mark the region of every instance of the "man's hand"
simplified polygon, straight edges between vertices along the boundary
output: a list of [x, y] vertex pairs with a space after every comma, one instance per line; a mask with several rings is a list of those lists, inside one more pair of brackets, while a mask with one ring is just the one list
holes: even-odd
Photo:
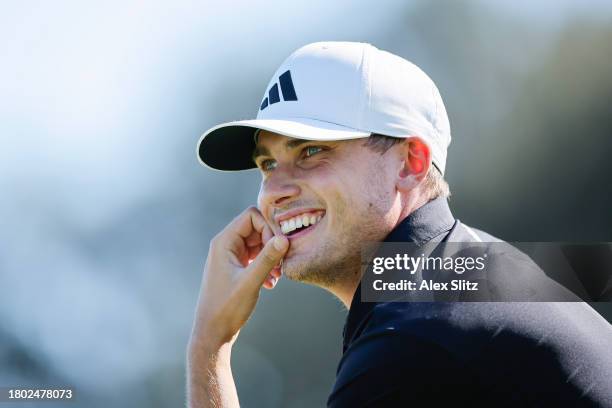
[[282, 235], [275, 236], [262, 215], [256, 208], [252, 207], [246, 210], [233, 221], [211, 241], [205, 268], [188, 351], [188, 366], [190, 406], [236, 406], [238, 401], [229, 364], [231, 347], [241, 328], [247, 321], [255, 307], [261, 286], [272, 289], [281, 275], [279, 265], [289, 246], [288, 239]]
[[201, 289], [192, 336], [192, 340], [204, 341], [210, 346], [218, 346], [234, 340], [241, 327], [245, 324], [254, 309], [261, 286], [272, 288], [280, 276], [280, 268], [276, 268], [288, 249], [288, 239], [283, 236], [275, 236], [259, 211], [252, 206], [235, 219], [211, 241], [208, 256], [204, 270]]

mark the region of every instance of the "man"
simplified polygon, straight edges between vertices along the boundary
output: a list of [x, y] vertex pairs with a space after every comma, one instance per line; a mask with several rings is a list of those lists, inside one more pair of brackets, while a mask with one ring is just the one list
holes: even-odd
[[363, 242], [408, 242], [418, 244], [497, 241], [494, 237], [464, 225], [453, 217], [447, 205], [448, 187], [443, 178], [451, 130], [440, 94], [431, 79], [412, 63], [367, 44], [329, 42], [306, 45], [292, 54], [276, 72], [268, 86], [256, 120], [233, 122], [212, 128], [201, 138], [197, 154], [204, 164], [215, 169], [236, 170], [258, 167], [263, 177], [256, 207], [245, 210], [211, 241], [188, 352], [188, 399], [191, 407], [239, 406], [230, 365], [231, 346], [256, 305], [260, 287], [273, 288], [281, 276], [323, 287], [342, 301], [349, 310], [344, 333], [344, 352], [327, 406], [338, 407], [427, 405], [434, 406], [450, 401], [456, 405], [561, 406], [612, 406], [612, 330], [609, 324], [584, 303], [366, 302], [361, 299], [361, 251]]

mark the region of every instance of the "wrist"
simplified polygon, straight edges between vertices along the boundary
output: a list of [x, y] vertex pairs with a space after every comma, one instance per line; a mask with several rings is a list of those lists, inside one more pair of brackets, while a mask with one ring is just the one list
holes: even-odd
[[229, 361], [229, 359], [233, 342], [228, 342], [211, 338], [204, 338], [192, 336], [189, 342], [187, 350], [188, 350], [188, 359], [205, 360], [211, 360], [220, 361], [225, 360]]

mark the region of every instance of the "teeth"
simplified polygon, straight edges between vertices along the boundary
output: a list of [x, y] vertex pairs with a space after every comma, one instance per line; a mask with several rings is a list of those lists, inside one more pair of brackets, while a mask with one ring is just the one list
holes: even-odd
[[320, 221], [323, 215], [313, 215], [302, 215], [286, 220], [280, 222], [281, 231], [283, 234], [287, 234], [292, 231], [299, 228], [306, 227], [313, 225]]

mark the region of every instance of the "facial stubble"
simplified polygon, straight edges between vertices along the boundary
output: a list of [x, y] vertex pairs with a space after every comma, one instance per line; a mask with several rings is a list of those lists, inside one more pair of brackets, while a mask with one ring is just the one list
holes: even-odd
[[[368, 198], [366, 202], [357, 203], [352, 200], [348, 201], [339, 195], [334, 198], [336, 203], [333, 220], [335, 225], [327, 226], [333, 233], [329, 232], [326, 237], [320, 239], [305, 253], [292, 256], [283, 262], [283, 273], [287, 278], [329, 289], [348, 281], [353, 282], [361, 278], [361, 252], [363, 244], [374, 241], [382, 241], [388, 232], [382, 222], [388, 211], [386, 197], [389, 193], [382, 190], [383, 183], [372, 183], [372, 186], [364, 186], [364, 189], [378, 188], [380, 191], [370, 191], [360, 196]], [[359, 213], [354, 215], [351, 224], [345, 221], [350, 209], [360, 208]]]

